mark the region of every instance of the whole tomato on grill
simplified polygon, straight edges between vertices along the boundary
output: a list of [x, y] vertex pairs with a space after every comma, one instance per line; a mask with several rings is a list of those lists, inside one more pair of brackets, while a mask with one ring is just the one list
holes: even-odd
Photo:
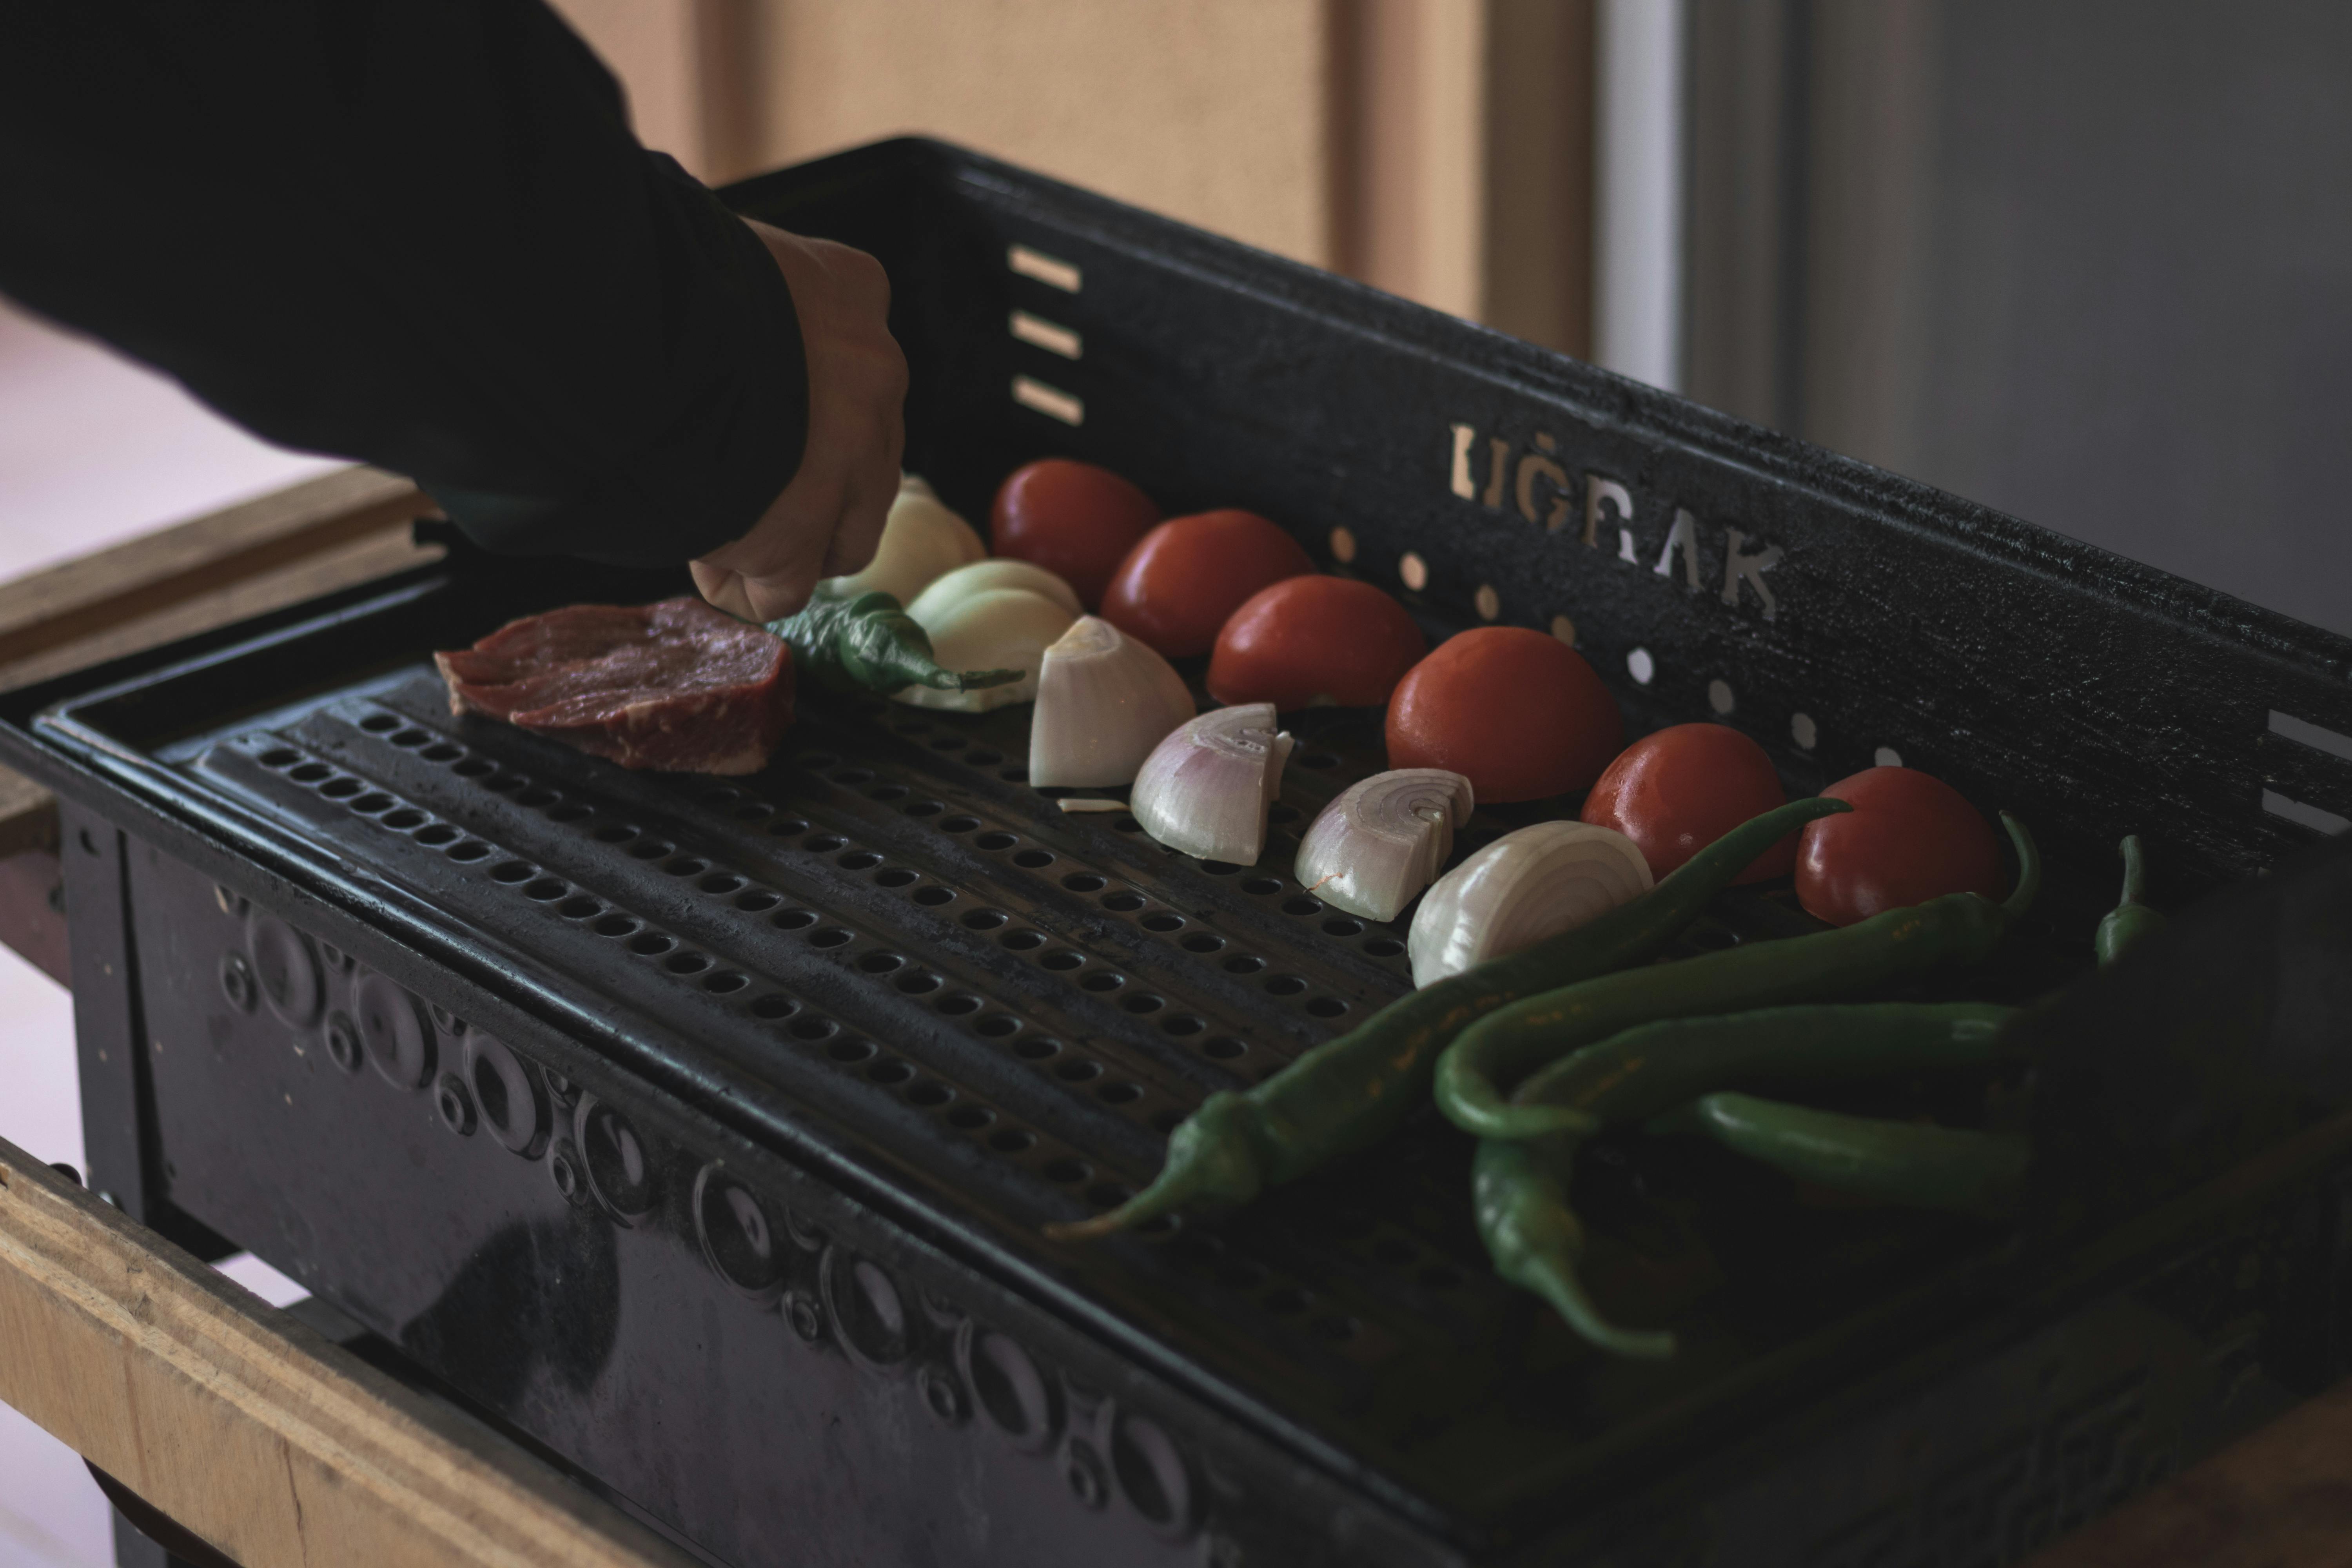
[[1856, 773], [1821, 792], [1824, 796], [1849, 801], [1853, 811], [1809, 823], [1800, 837], [1795, 889], [1805, 910], [1836, 926], [1850, 925], [1891, 909], [1906, 907], [1951, 892], [1972, 891], [1998, 900], [2004, 890], [1998, 841], [1990, 822], [1952, 786], [1919, 770], [1883, 765]]
[[1226, 509], [1168, 520], [1149, 531], [1125, 556], [1103, 598], [1100, 615], [1114, 626], [1171, 658], [1210, 652], [1225, 620], [1256, 592], [1281, 580], [1313, 574], [1315, 564], [1297, 540], [1267, 519], [1239, 509]]
[[1481, 804], [1538, 799], [1580, 788], [1591, 783], [1622, 744], [1622, 719], [1610, 693], [1582, 657], [1554, 637], [1525, 627], [1490, 626], [1464, 631], [1442, 644], [1403, 678], [1391, 699], [1385, 726], [1390, 767], [1435, 767], [1460, 773], [1470, 779]]
[[1095, 465], [1069, 458], [1045, 458], [1017, 468], [1001, 485], [991, 510], [991, 548], [994, 554], [1034, 563], [1067, 581], [1088, 610], [1097, 609], [1121, 560], [1160, 518], [1159, 509], [1143, 491], [1119, 475]]
[[1269, 701], [1283, 711], [1321, 703], [1366, 708], [1385, 703], [1397, 683], [1427, 651], [1425, 637], [1403, 605], [1370, 583], [1325, 575], [1290, 577], [1257, 592], [1227, 619], [1216, 640], [1207, 678], [1210, 694], [1224, 704]]
[[[1732, 828], [1786, 802], [1786, 793], [1766, 752], [1753, 738], [1724, 725], [1702, 722], [1672, 726], [1637, 741], [1612, 762], [1590, 793], [1580, 814], [1583, 821], [1622, 832], [1641, 851], [1654, 877], [1662, 879]], [[1797, 858], [1797, 834], [1791, 833], [1734, 879], [1741, 884], [1788, 874]]]

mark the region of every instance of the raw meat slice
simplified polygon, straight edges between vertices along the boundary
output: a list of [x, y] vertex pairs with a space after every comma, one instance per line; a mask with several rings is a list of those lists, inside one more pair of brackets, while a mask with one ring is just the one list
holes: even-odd
[[573, 605], [511, 622], [466, 649], [436, 653], [436, 661], [449, 688], [453, 713], [479, 712], [557, 739], [629, 768], [726, 774], [746, 774], [761, 769], [793, 718], [793, 685], [790, 649], [782, 640], [760, 627], [740, 623], [694, 597], [678, 597], [643, 606]]

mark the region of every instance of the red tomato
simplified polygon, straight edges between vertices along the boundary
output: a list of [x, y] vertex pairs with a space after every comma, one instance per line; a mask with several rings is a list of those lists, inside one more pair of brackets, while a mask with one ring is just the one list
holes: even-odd
[[[1654, 878], [1662, 879], [1732, 828], [1786, 802], [1785, 791], [1764, 749], [1746, 734], [1718, 723], [1689, 723], [1661, 730], [1627, 747], [1605, 770], [1589, 795], [1580, 814], [1582, 821], [1621, 831], [1640, 848]], [[1796, 862], [1797, 835], [1792, 832], [1734, 879], [1742, 884], [1787, 874]]]
[[1836, 926], [1850, 925], [1892, 909], [1911, 906], [1945, 894], [1970, 889], [1993, 900], [2001, 897], [2003, 881], [1998, 843], [1990, 825], [1956, 789], [1931, 775], [1899, 765], [1868, 768], [1822, 791], [1823, 796], [1849, 801], [1853, 811], [1809, 823], [1801, 834], [1795, 889], [1805, 910]]
[[1538, 799], [1582, 787], [1593, 780], [1622, 743], [1622, 720], [1612, 699], [1585, 659], [1556, 637], [1525, 627], [1493, 626], [1467, 630], [1445, 641], [1408, 673], [1396, 688], [1387, 715], [1386, 740], [1391, 768], [1437, 767], [1465, 774], [1481, 804]]
[[1270, 701], [1284, 711], [1321, 702], [1359, 708], [1385, 704], [1397, 683], [1427, 651], [1425, 639], [1407, 610], [1388, 594], [1367, 583], [1325, 575], [1291, 577], [1256, 593], [1228, 618], [1218, 635], [1207, 677], [1208, 691], [1222, 704]]
[[991, 519], [991, 542], [993, 554], [1029, 562], [1063, 576], [1089, 611], [1097, 607], [1118, 563], [1160, 519], [1160, 510], [1138, 487], [1106, 468], [1073, 459], [1045, 458], [1018, 468], [1004, 480], [994, 498]]
[[1210, 652], [1226, 619], [1256, 592], [1281, 580], [1314, 573], [1314, 563], [1297, 540], [1268, 520], [1245, 510], [1227, 509], [1169, 520], [1150, 531], [1127, 553], [1103, 598], [1100, 612], [1103, 618], [1170, 658]]

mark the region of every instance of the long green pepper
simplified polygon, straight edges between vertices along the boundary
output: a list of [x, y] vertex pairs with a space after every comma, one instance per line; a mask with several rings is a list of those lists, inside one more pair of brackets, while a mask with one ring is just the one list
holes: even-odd
[[1734, 1092], [1707, 1094], [1648, 1123], [1651, 1132], [1697, 1134], [1806, 1182], [1906, 1206], [1956, 1212], [1994, 1219], [2012, 1214], [2022, 1194], [2030, 1148], [2023, 1137], [1845, 1114]]
[[1979, 961], [1989, 954], [2032, 901], [2040, 884], [2039, 855], [2024, 825], [2002, 814], [2019, 858], [2018, 883], [2006, 901], [1998, 904], [1972, 891], [1950, 894], [1838, 930], [1748, 945], [1566, 984], [1519, 1004], [1491, 1011], [1455, 1037], [1437, 1064], [1434, 1083], [1438, 1106], [1450, 1121], [1477, 1136], [1507, 1139], [1592, 1130], [1591, 1113], [1560, 1104], [1511, 1104], [1506, 1089], [1570, 1051], [1637, 1024], [1826, 997]]
[[820, 589], [798, 613], [765, 626], [793, 647], [796, 673], [813, 678], [821, 687], [836, 691], [869, 690], [887, 695], [913, 684], [941, 690], [977, 689], [1003, 685], [1021, 679], [1024, 671], [1007, 669], [949, 672], [936, 662], [928, 632], [907, 613], [894, 595], [877, 589], [845, 600]]
[[1779, 840], [1812, 820], [1852, 808], [1842, 801], [1818, 798], [1790, 802], [1732, 830], [1643, 895], [1580, 927], [1428, 986], [1389, 1005], [1363, 1025], [1311, 1050], [1274, 1077], [1244, 1092], [1213, 1093], [1171, 1136], [1162, 1170], [1150, 1186], [1120, 1206], [1088, 1220], [1049, 1225], [1045, 1233], [1058, 1239], [1096, 1238], [1179, 1210], [1234, 1207], [1386, 1137], [1425, 1099], [1437, 1053], [1476, 1018], [1548, 988], [1646, 961], [1679, 934], [1732, 879]]

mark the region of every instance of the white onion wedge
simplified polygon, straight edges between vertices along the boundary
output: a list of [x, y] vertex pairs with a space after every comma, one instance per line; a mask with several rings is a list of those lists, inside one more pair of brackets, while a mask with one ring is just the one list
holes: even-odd
[[930, 621], [916, 616], [932, 640], [934, 659], [948, 669], [1018, 669], [1025, 672], [1021, 679], [1006, 685], [946, 691], [912, 684], [892, 694], [892, 700], [924, 708], [975, 712], [1035, 699], [1044, 650], [1066, 631], [1076, 613], [1044, 595], [1010, 587], [961, 596]]
[[1163, 657], [1097, 616], [1079, 616], [1043, 655], [1037, 668], [1037, 696], [1030, 739], [1029, 783], [1035, 787], [1102, 787], [1129, 784], [1160, 740], [1194, 714], [1195, 703], [1183, 680]]
[[965, 599], [982, 593], [1006, 589], [1019, 589], [1042, 595], [1062, 605], [1071, 619], [1084, 612], [1077, 596], [1062, 576], [1029, 562], [1003, 558], [990, 558], [958, 566], [931, 581], [905, 608], [936, 639], [939, 631], [934, 623]]
[[1301, 886], [1326, 904], [1371, 921], [1390, 922], [1432, 881], [1451, 854], [1454, 830], [1466, 821], [1475, 803], [1471, 783], [1461, 774], [1439, 769], [1402, 769], [1375, 774], [1349, 788], [1319, 812], [1302, 840], [1295, 874]]
[[962, 517], [946, 506], [920, 478], [907, 475], [892, 504], [873, 560], [856, 574], [823, 580], [822, 590], [845, 599], [876, 590], [888, 592], [906, 606], [935, 579], [955, 568], [982, 559], [987, 552], [979, 535]]
[[1577, 821], [1549, 821], [1516, 830], [1479, 850], [1433, 885], [1417, 910], [1407, 941], [1415, 986], [1423, 986], [1584, 923], [1650, 889], [1654, 880], [1645, 860], [1630, 838], [1613, 830]]
[[1294, 744], [1293, 736], [1278, 728], [1274, 704], [1255, 702], [1213, 710], [1185, 722], [1159, 743], [1136, 776], [1129, 808], [1143, 830], [1157, 841], [1187, 855], [1239, 865], [1255, 865], [1265, 846], [1269, 807], [1279, 788], [1282, 771]]

